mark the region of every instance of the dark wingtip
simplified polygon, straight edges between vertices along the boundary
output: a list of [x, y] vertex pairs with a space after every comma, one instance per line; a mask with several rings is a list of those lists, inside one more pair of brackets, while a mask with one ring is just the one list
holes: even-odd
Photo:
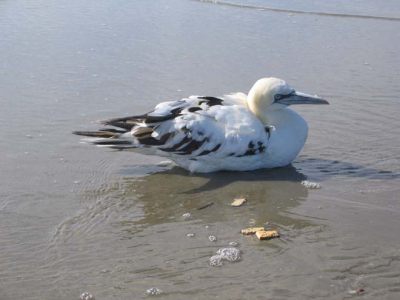
[[112, 138], [117, 137], [127, 132], [128, 131], [126, 131], [104, 128], [105, 129], [101, 129], [98, 131], [73, 131], [72, 134], [73, 134], [81, 136], [93, 137], [106, 138]]
[[72, 134], [82, 136], [92, 136], [98, 132], [82, 131], [73, 131]]
[[73, 131], [72, 134], [77, 135], [84, 136], [83, 132], [84, 133], [85, 132], [79, 131]]

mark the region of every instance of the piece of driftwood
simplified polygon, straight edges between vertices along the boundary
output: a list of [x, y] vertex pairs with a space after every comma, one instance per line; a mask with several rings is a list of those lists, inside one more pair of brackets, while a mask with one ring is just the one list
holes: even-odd
[[207, 204], [197, 209], [197, 210], [201, 210], [206, 208], [214, 204], [215, 203], [211, 202]]

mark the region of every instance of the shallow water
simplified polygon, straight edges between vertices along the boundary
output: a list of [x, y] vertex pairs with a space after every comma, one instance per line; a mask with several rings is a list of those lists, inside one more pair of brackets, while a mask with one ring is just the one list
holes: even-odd
[[[140, 299], [150, 297], [146, 292], [154, 286], [164, 292], [157, 299], [345, 299], [358, 296], [364, 299], [399, 299], [400, 295], [400, 184], [399, 96], [400, 92], [400, 21], [400, 7], [397, 1], [265, 1], [229, 1], [246, 7], [187, 0], [151, 1], [15, 1], [0, 1], [0, 96], [2, 107], [0, 116], [2, 155], [0, 161], [0, 299], [78, 299], [85, 290], [99, 299]], [[247, 92], [256, 79], [268, 76], [283, 78], [300, 91], [317, 94], [329, 100], [331, 106], [295, 107], [309, 122], [310, 131], [308, 141], [299, 158], [288, 168], [238, 173], [225, 172], [194, 176], [174, 166], [155, 166], [164, 159], [102, 149], [80, 144], [70, 131], [97, 128], [91, 121], [145, 112], [161, 101], [178, 99], [191, 94], [219, 95], [236, 91]], [[282, 238], [261, 242], [251, 236], [242, 236], [239, 231], [248, 226], [265, 226], [280, 232]], [[232, 241], [240, 251], [241, 259], [235, 262], [223, 261], [220, 267], [209, 265], [210, 258], [221, 248], [232, 247]], [[243, 207], [233, 208], [229, 204], [240, 196], [249, 200]], [[322, 188], [310, 190], [300, 183], [305, 180], [319, 182]], [[366, 290], [359, 295], [350, 293], [358, 288]], [[202, 210], [197, 209], [211, 202], [215, 204]], [[272, 11], [276, 8], [293, 12]]]

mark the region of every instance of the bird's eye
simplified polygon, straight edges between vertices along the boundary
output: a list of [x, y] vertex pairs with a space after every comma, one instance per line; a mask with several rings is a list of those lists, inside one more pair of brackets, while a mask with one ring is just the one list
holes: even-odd
[[275, 100], [277, 101], [281, 99], [282, 97], [282, 95], [278, 94], [277, 93], [274, 97]]

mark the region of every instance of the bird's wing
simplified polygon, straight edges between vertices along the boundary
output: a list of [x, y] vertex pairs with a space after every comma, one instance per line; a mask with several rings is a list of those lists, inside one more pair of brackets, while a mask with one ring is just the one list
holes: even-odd
[[226, 103], [227, 102], [233, 105], [234, 104], [240, 105], [245, 107], [249, 107], [247, 105], [247, 95], [243, 93], [239, 92], [237, 93], [235, 93], [224, 95], [224, 99]]
[[[237, 157], [260, 154], [265, 151], [268, 143], [268, 133], [260, 120], [243, 105], [243, 95], [236, 98], [223, 99], [211, 97], [192, 96], [178, 101], [164, 102], [157, 105], [153, 111], [143, 115], [106, 120], [101, 124], [119, 127], [119, 130], [103, 129], [98, 136], [90, 135], [100, 138], [95, 141], [96, 144], [123, 150], [129, 148], [150, 148], [165, 156], [178, 155], [185, 156], [190, 159], [194, 158], [199, 159], [210, 156], [221, 157], [233, 156]], [[113, 133], [121, 130], [125, 133]], [[111, 134], [106, 140], [105, 134]]]

